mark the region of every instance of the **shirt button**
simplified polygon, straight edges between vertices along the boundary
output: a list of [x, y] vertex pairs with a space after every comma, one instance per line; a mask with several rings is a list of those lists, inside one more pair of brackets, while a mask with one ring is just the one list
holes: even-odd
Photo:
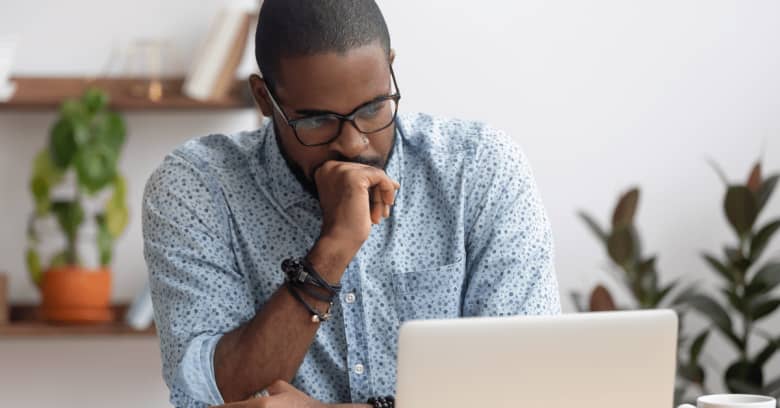
[[364, 372], [364, 366], [361, 364], [356, 364], [354, 367], [354, 372], [359, 375], [362, 375]]
[[346, 302], [349, 304], [351, 304], [355, 302], [356, 300], [356, 295], [353, 293], [348, 293], [345, 298]]

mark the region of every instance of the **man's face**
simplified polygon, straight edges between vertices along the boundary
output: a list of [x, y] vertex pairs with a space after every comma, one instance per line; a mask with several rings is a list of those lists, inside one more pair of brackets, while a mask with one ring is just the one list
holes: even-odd
[[[348, 50], [345, 54], [329, 53], [283, 59], [280, 65], [280, 74], [276, 81], [276, 87], [273, 91], [279, 105], [290, 120], [311, 116], [311, 112], [327, 111], [347, 115], [361, 105], [378, 97], [389, 95], [393, 92], [389, 65], [391, 60], [379, 43]], [[375, 133], [364, 135], [346, 121], [335, 140], [323, 146], [305, 146], [298, 141], [293, 130], [273, 107], [260, 78], [254, 76], [250, 79], [255, 97], [265, 116], [273, 116], [279, 145], [290, 167], [307, 190], [316, 195], [314, 173], [318, 167], [327, 161], [332, 160], [363, 163], [384, 169], [393, 144], [395, 125]]]

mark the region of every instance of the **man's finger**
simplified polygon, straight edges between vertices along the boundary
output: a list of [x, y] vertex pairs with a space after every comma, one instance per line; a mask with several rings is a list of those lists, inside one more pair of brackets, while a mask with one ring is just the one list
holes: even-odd
[[282, 380], [277, 380], [268, 387], [266, 389], [271, 396], [279, 394], [290, 391], [296, 389], [292, 385]]

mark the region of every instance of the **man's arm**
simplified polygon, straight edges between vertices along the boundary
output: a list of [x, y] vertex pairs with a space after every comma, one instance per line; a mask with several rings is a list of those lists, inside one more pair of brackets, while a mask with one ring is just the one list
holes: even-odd
[[560, 301], [554, 267], [552, 231], [539, 194], [529, 163], [519, 147], [503, 134], [487, 128], [487, 141], [478, 149], [475, 169], [471, 173], [474, 188], [469, 195], [467, 202], [467, 284], [461, 314], [467, 316], [490, 316], [556, 314], [560, 313]]
[[[312, 323], [310, 313], [283, 287], [278, 290], [264, 307], [251, 321], [224, 335], [218, 343], [214, 357], [216, 382], [225, 401], [243, 400], [277, 380], [291, 381], [302, 362], [316, 334], [320, 323]], [[352, 163], [327, 162], [315, 173], [323, 216], [323, 223], [320, 238], [306, 257], [316, 269], [330, 284], [338, 283], [348, 265], [370, 234], [371, 225], [379, 223], [389, 212], [389, 206], [394, 203], [394, 192], [399, 186], [382, 171], [371, 167]], [[307, 296], [307, 301], [320, 311], [326, 311], [329, 304]]]

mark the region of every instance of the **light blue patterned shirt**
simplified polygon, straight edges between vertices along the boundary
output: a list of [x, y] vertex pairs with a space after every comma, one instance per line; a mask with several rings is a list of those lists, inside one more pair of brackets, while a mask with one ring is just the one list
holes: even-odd
[[[323, 402], [365, 402], [370, 396], [394, 394], [398, 329], [404, 320], [480, 316], [556, 314], [561, 311], [554, 268], [551, 230], [528, 163], [518, 146], [502, 133], [480, 123], [443, 119], [421, 114], [399, 116], [394, 146], [385, 171], [401, 184], [391, 216], [373, 227], [370, 236], [342, 276], [343, 291], [333, 307], [334, 318], [322, 324], [292, 384], [305, 393]], [[269, 121], [258, 130], [230, 135], [216, 134], [191, 140], [168, 155], [146, 184], [143, 205], [143, 232], [158, 331], [162, 350], [163, 376], [171, 391], [171, 402], [180, 408], [224, 403], [216, 385], [213, 362], [215, 346], [222, 335], [253, 318], [283, 282], [281, 260], [305, 255], [318, 237], [322, 218], [318, 202], [303, 189], [282, 158]]]

